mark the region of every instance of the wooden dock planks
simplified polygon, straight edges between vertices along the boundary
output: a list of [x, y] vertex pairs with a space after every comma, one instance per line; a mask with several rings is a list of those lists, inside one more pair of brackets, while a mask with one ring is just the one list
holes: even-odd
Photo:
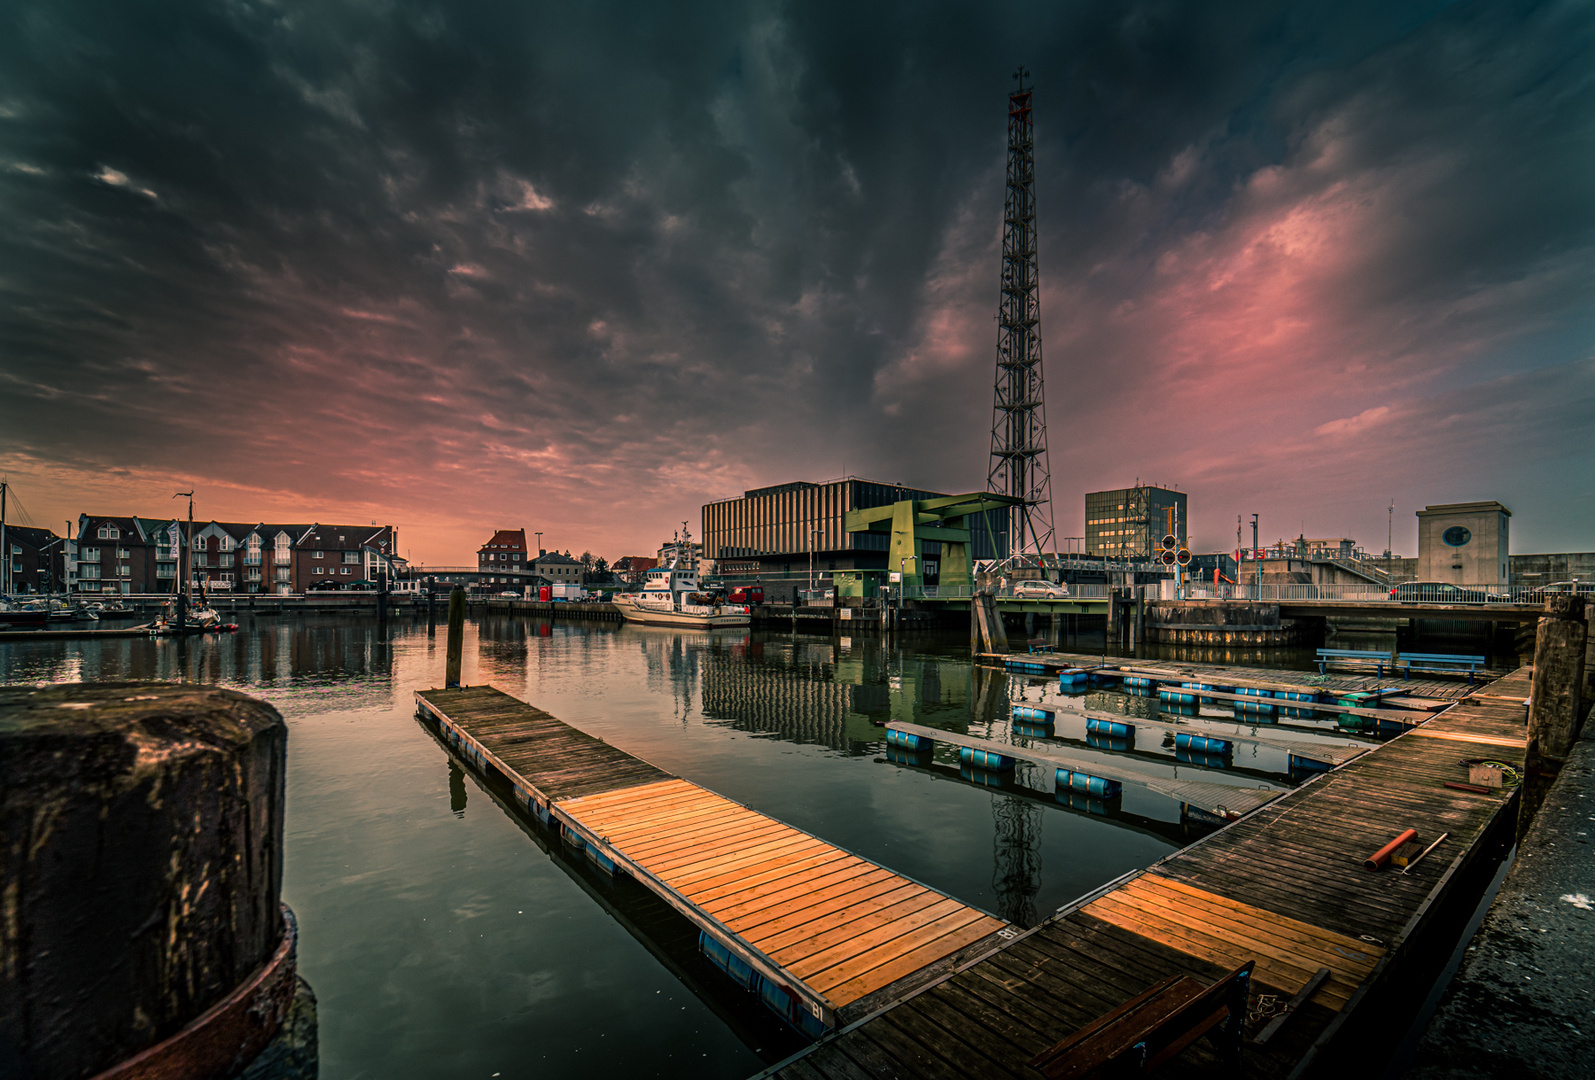
[[556, 803], [562, 813], [610, 846], [629, 863], [691, 903], [841, 1009], [924, 966], [1001, 930], [1005, 923], [798, 830], [682, 780], [674, 779]]
[[[1404, 943], [1421, 933], [1459, 868], [1511, 817], [1511, 791], [1477, 794], [1446, 789], [1443, 781], [1466, 776], [1462, 758], [1484, 756], [1520, 767], [1528, 669], [1519, 670], [1408, 732], [1074, 906], [953, 971], [910, 997], [823, 1040], [809, 1051], [760, 1075], [809, 1079], [899, 1075], [1033, 1077], [1028, 1058], [1172, 973], [1209, 981], [1246, 959], [1258, 961], [1253, 992], [1288, 999], [1321, 967], [1330, 968], [1330, 977], [1265, 1047], [1248, 1043], [1241, 1076], [1287, 1077], [1338, 1030], [1337, 1019], [1401, 961]], [[1409, 873], [1364, 870], [1362, 860], [1406, 826], [1428, 841], [1448, 831], [1450, 839]], [[1199, 1071], [1216, 1063], [1199, 1043], [1172, 1071]]]
[[834, 1022], [839, 1012], [973, 946], [993, 944], [1006, 923], [811, 835], [659, 769], [491, 687], [419, 691], [416, 699], [468, 758], [501, 771], [528, 807], [581, 837], [716, 938], [815, 1007], [814, 1013]]

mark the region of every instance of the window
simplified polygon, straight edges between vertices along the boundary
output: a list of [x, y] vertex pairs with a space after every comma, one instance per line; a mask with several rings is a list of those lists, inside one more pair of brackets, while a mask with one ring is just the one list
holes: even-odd
[[[312, 557], [315, 559], [321, 559], [325, 557], [325, 552], [318, 550], [313, 553]], [[320, 572], [319, 570], [316, 572]]]
[[361, 560], [361, 553], [358, 551], [344, 551], [342, 554], [342, 561], [346, 564], [358, 564]]
[[345, 567], [340, 568], [340, 574], [345, 575], [345, 576], [350, 575], [351, 571], [349, 567], [345, 566]]
[[234, 539], [229, 535], [224, 535], [219, 538], [219, 550], [226, 552], [234, 549], [236, 545]]
[[175, 563], [167, 562], [158, 562], [156, 565], [156, 575], [157, 579], [172, 579], [176, 577], [176, 567]]
[[102, 525], [97, 532], [100, 539], [107, 539], [114, 540], [119, 539], [120, 533], [118, 528], [113, 525]]
[[324, 569], [321, 567], [315, 567], [312, 572], [316, 575], [320, 575], [324, 573]]
[[261, 570], [257, 567], [252, 567], [247, 570], [247, 578], [252, 581], [257, 581], [261, 580]]
[[131, 577], [131, 571], [130, 564], [126, 563], [121, 563], [118, 567], [118, 577]]
[[101, 561], [101, 550], [97, 548], [88, 548], [82, 550], [81, 557], [81, 561], [88, 562], [97, 562]]

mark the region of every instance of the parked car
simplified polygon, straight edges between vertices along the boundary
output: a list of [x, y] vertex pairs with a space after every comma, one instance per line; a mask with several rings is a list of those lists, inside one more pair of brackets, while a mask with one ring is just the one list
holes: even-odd
[[1390, 599], [1402, 602], [1449, 604], [1479, 604], [1495, 602], [1508, 602], [1512, 599], [1508, 591], [1493, 592], [1481, 587], [1466, 587], [1443, 582], [1405, 582], [1397, 585], [1390, 590]]
[[1016, 598], [1066, 598], [1070, 595], [1067, 586], [1042, 579], [1027, 579], [1016, 582], [1011, 591]]

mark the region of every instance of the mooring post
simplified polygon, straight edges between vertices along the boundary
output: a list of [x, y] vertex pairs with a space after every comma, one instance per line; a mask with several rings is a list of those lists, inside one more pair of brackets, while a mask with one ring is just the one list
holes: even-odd
[[463, 630], [466, 601], [464, 589], [456, 585], [451, 591], [449, 598], [445, 688], [459, 688], [461, 679], [461, 661], [463, 645]]
[[1525, 773], [1520, 796], [1518, 834], [1521, 839], [1578, 737], [1588, 629], [1585, 619], [1585, 598], [1574, 595], [1550, 597], [1538, 622], [1529, 708]]
[[270, 1053], [273, 1078], [315, 1075], [314, 997], [296, 974], [294, 921], [281, 901], [287, 727], [272, 706], [233, 691], [189, 685], [127, 682], [0, 688], [0, 880], [6, 883], [4, 920], [0, 920], [0, 1074], [28, 1077], [232, 1077]]

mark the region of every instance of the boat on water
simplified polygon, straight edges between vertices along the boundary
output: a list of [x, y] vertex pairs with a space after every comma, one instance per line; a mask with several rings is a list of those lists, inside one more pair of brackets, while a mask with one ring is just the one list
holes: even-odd
[[149, 626], [148, 632], [153, 636], [174, 636], [204, 633], [234, 632], [240, 627], [235, 623], [223, 623], [215, 609], [204, 603], [189, 608], [182, 626], [178, 626], [175, 606], [169, 602], [162, 605], [161, 613]]
[[625, 620], [639, 624], [707, 629], [751, 626], [751, 610], [747, 605], [729, 604], [701, 590], [696, 559], [691, 553], [691, 542], [684, 529], [680, 541], [675, 545], [677, 553], [666, 566], [648, 570], [641, 593], [623, 594], [616, 597], [615, 602]]

